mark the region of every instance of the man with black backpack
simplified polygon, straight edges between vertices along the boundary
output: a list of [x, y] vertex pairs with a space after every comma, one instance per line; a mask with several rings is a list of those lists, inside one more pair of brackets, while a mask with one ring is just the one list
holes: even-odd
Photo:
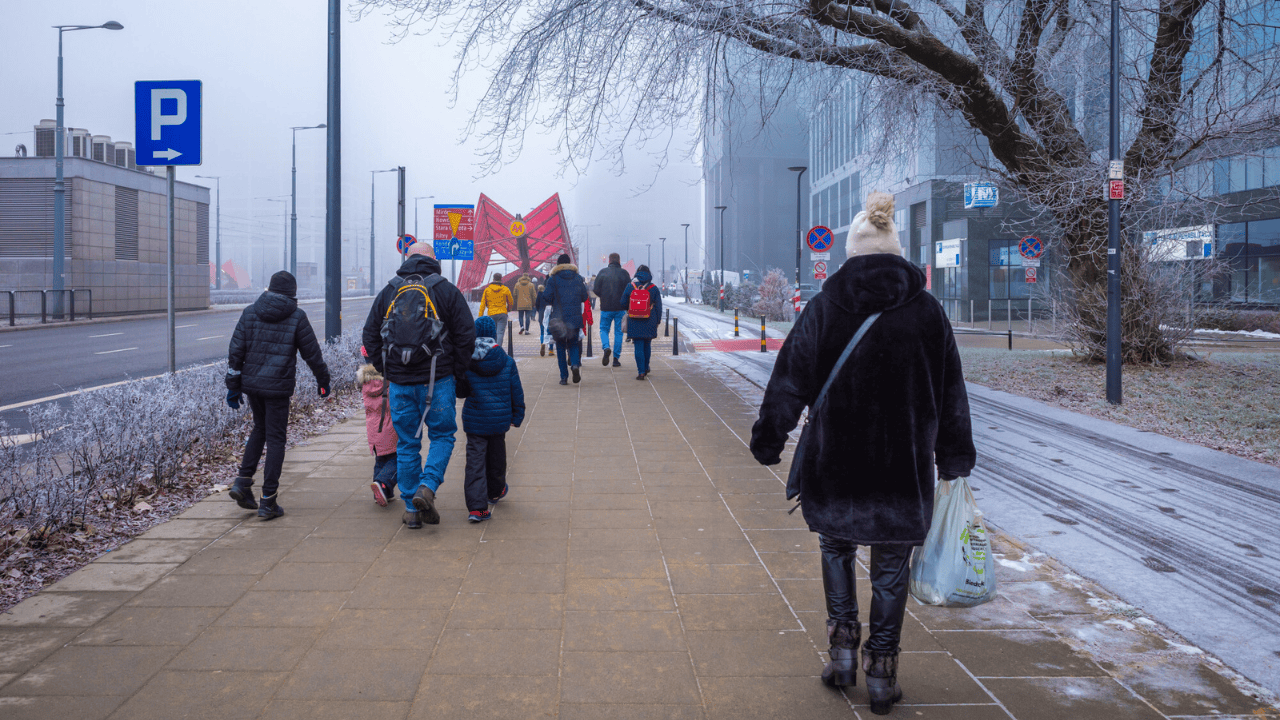
[[[397, 477], [400, 494], [407, 506], [403, 521], [412, 529], [439, 522], [439, 514], [435, 507], [435, 491], [441, 486], [456, 436], [456, 399], [470, 396], [466, 372], [475, 341], [474, 319], [462, 293], [441, 275], [441, 268], [429, 243], [419, 243], [410, 248], [407, 259], [375, 300], [365, 324], [362, 338], [371, 363], [388, 380], [387, 403], [397, 434]], [[421, 452], [423, 424], [430, 444], [424, 468]]]

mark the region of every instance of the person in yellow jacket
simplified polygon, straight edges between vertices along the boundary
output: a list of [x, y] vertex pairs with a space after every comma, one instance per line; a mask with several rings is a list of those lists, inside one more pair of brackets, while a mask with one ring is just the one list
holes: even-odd
[[516, 308], [518, 312], [519, 334], [529, 334], [529, 325], [535, 310], [537, 289], [526, 272], [516, 284], [514, 293], [516, 300]]
[[508, 314], [515, 304], [511, 291], [502, 282], [502, 273], [494, 273], [491, 283], [485, 287], [481, 298], [479, 315], [483, 316], [487, 315], [492, 317], [496, 325], [496, 339], [498, 346], [502, 345]]

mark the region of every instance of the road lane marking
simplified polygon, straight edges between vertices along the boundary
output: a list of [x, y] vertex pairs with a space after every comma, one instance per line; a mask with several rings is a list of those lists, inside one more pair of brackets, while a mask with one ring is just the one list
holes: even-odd
[[116, 332], [115, 333], [111, 333], [96, 335], [92, 335], [88, 337], [92, 338], [101, 338], [122, 335], [124, 332]]
[[138, 349], [136, 346], [131, 348], [126, 348], [108, 351], [102, 351], [93, 353], [96, 355], [111, 354], [120, 352], [129, 351]]
[[0, 345], [0, 348], [5, 348], [12, 347], [12, 344], [8, 344], [4, 345]]
[[[160, 377], [168, 373], [160, 373], [154, 375], [124, 380], [58, 394], [16, 403], [0, 407], [0, 412], [7, 411], [67, 398], [87, 392], [119, 386], [127, 383]], [[225, 364], [225, 361], [217, 361], [202, 365], [198, 365], [180, 369], [179, 372], [210, 367]]]
[[199, 325], [197, 324], [187, 324], [185, 325], [178, 325], [174, 328], [177, 329], [181, 329], [195, 327]]
[[220, 338], [224, 336], [220, 335], [216, 335], [214, 336], [210, 336], [199, 338], [198, 337], [197, 341], [201, 341]]

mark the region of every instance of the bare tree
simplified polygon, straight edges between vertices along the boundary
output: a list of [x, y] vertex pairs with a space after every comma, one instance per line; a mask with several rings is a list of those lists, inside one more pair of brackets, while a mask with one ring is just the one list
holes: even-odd
[[[488, 88], [475, 110], [472, 130], [488, 139], [488, 168], [495, 168], [518, 151], [523, 132], [533, 127], [555, 128], [567, 157], [583, 157], [660, 137], [676, 119], [715, 117], [722, 94], [707, 90], [749, 84], [766, 106], [788, 88], [804, 85], [820, 95], [842, 74], [860, 73], [870, 80], [863, 89], [881, 108], [881, 123], [905, 123], [925, 107], [956, 114], [982, 139], [989, 165], [1020, 198], [1052, 220], [1086, 349], [1097, 347], [1105, 332], [1105, 313], [1095, 302], [1106, 294], [1106, 216], [1104, 116], [1087, 110], [1105, 106], [1109, 4], [1098, 0], [1021, 0], [999, 3], [976, 0], [807, 0], [356, 0], [359, 11], [386, 10], [399, 36], [441, 25], [461, 40], [458, 75], [483, 66], [491, 72]], [[1177, 172], [1213, 157], [1249, 151], [1277, 136], [1280, 75], [1271, 0], [1125, 0], [1123, 23], [1127, 56], [1122, 80], [1125, 170], [1129, 183], [1125, 204], [1126, 235], [1164, 217], [1186, 225], [1211, 213], [1207, 188], [1178, 188]], [[1161, 361], [1173, 348], [1145, 319], [1149, 314], [1126, 303], [1127, 327], [1144, 326], [1126, 336], [1124, 355], [1129, 361]], [[1149, 280], [1129, 272], [1125, 280], [1126, 296], [1140, 302]], [[1125, 269], [1147, 271], [1137, 253]], [[731, 65], [730, 56], [751, 60]]]

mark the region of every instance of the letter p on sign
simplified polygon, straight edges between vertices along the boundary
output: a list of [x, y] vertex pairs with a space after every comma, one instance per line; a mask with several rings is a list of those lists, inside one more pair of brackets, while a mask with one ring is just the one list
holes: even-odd
[[[162, 127], [166, 125], [181, 125], [185, 123], [187, 118], [187, 94], [179, 88], [151, 88], [151, 140], [158, 141], [162, 139]], [[168, 107], [173, 108], [173, 112], [169, 113], [163, 111]], [[174, 102], [170, 104], [163, 101], [170, 100]]]

